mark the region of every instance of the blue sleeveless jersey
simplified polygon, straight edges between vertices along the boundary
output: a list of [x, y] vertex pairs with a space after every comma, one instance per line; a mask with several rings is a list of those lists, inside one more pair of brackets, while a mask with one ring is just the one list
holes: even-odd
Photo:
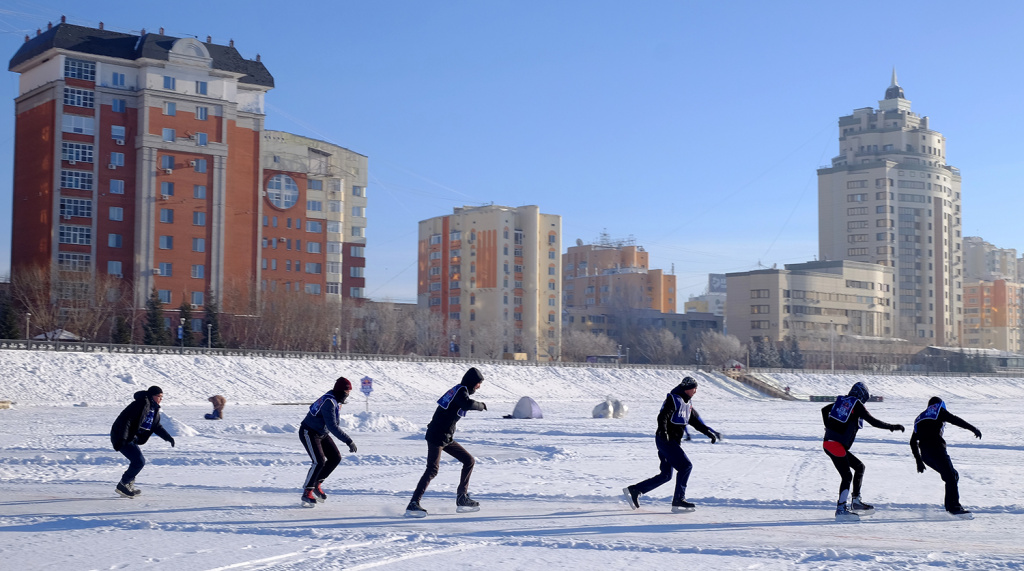
[[[828, 416], [842, 423], [848, 422], [859, 399], [853, 396], [838, 396]], [[859, 419], [859, 425], [863, 427], [863, 421]]]
[[677, 408], [669, 420], [674, 424], [687, 426], [692, 408], [691, 403], [685, 402], [682, 397], [671, 393], [668, 394], [674, 401]]
[[[944, 402], [942, 402], [931, 405], [915, 419], [915, 432], [917, 432], [917, 424], [923, 420], [937, 420], [941, 410], [946, 408]], [[940, 437], [943, 434], [945, 422], [943, 423], [939, 430]]]
[[[462, 389], [468, 390], [464, 385], [458, 384], [450, 389], [438, 399], [437, 404], [444, 409], [447, 410], [458, 393]], [[465, 417], [467, 410], [461, 409], [456, 413], [461, 417]]]

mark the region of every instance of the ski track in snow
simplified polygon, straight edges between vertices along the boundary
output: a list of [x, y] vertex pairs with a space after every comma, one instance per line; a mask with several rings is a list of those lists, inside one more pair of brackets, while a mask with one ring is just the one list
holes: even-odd
[[[465, 366], [445, 363], [343, 362], [277, 359], [53, 354], [4, 351], [0, 395], [17, 401], [14, 410], [0, 410], [0, 551], [15, 568], [204, 569], [402, 569], [486, 567], [490, 570], [553, 568], [670, 568], [681, 564], [711, 569], [918, 569], [926, 566], [965, 569], [1024, 569], [1024, 506], [1017, 492], [1024, 484], [1019, 435], [1024, 426], [1014, 401], [1024, 394], [1024, 379], [925, 378], [775, 374], [774, 379], [799, 394], [839, 394], [859, 379], [887, 400], [868, 405], [875, 417], [909, 426], [931, 394], [943, 394], [951, 410], [983, 429], [984, 441], [950, 425], [946, 431], [964, 502], [978, 516], [972, 521], [951, 519], [941, 508], [942, 483], [936, 473], [916, 474], [905, 435], [864, 427], [853, 450], [868, 465], [863, 492], [878, 512], [852, 525], [832, 520], [839, 479], [821, 449], [821, 403], [777, 401], [719, 376], [701, 373], [695, 405], [706, 422], [725, 436], [717, 445], [695, 431], [684, 449], [694, 465], [687, 496], [699, 506], [693, 514], [670, 514], [671, 482], [642, 497], [640, 510], [627, 509], [621, 487], [656, 474], [659, 464], [652, 436], [660, 401], [681, 375], [679, 371], [483, 366], [487, 381], [475, 397], [488, 403], [489, 413], [472, 413], [460, 423], [457, 438], [477, 459], [471, 491], [484, 507], [477, 513], [455, 514], [454, 495], [460, 465], [446, 456], [422, 503], [431, 514], [421, 521], [401, 516], [424, 465], [423, 430], [438, 396], [458, 380]], [[341, 464], [325, 484], [329, 501], [310, 510], [298, 506], [299, 487], [309, 463], [296, 434], [307, 404], [325, 391], [340, 371], [350, 378], [375, 378], [369, 413], [362, 394], [355, 394], [343, 411], [343, 428], [360, 444], [357, 455], [343, 451]], [[148, 463], [136, 482], [144, 494], [135, 500], [116, 497], [112, 486], [128, 463], [109, 447], [108, 426], [133, 393], [153, 383], [163, 386], [165, 423], [178, 442], [175, 449], [154, 436], [143, 448]], [[631, 407], [625, 419], [592, 419], [591, 408], [611, 394]], [[545, 412], [544, 419], [501, 419], [524, 394], [535, 398]], [[203, 421], [207, 395], [220, 393], [229, 398], [225, 421]]]

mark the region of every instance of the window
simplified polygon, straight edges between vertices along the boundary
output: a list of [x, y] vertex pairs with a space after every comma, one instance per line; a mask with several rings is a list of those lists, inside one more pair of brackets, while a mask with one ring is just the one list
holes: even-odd
[[296, 183], [289, 175], [279, 174], [271, 178], [267, 185], [267, 197], [275, 207], [282, 209], [287, 209], [294, 205], [298, 198], [298, 191]]
[[342, 251], [342, 243], [335, 241], [327, 241], [327, 253], [332, 254], [340, 254]]
[[116, 98], [112, 100], [111, 106], [113, 112], [118, 112], [122, 113], [126, 111], [126, 100], [122, 99], [116, 99]]
[[863, 256], [868, 254], [868, 248], [848, 248], [848, 256]]
[[111, 85], [114, 87], [125, 87], [125, 73], [113, 72], [111, 78]]
[[363, 217], [365, 216], [364, 211], [364, 207], [358, 206], [353, 206], [352, 209], [352, 216], [355, 217]]
[[171, 290], [158, 290], [158, 296], [162, 304], [171, 304]]
[[164, 235], [159, 237], [159, 249], [166, 250], [173, 249], [173, 237]]
[[176, 81], [174, 77], [168, 76], [163, 76], [163, 88], [169, 90], [175, 90], [176, 86]]
[[207, 159], [195, 159], [194, 171], [199, 173], [203, 173], [207, 172]]
[[206, 226], [206, 212], [193, 212], [193, 225], [200, 226]]
[[334, 274], [340, 274], [342, 271], [343, 264], [340, 262], [327, 262], [327, 272]]
[[173, 271], [173, 267], [172, 263], [163, 262], [159, 264], [160, 276], [172, 276]]
[[165, 197], [174, 196], [174, 182], [161, 182], [161, 195]]
[[163, 114], [170, 116], [176, 116], [176, 102], [165, 102], [163, 108]]
[[323, 191], [323, 181], [321, 180], [311, 179], [307, 181], [307, 189], [312, 190]]
[[751, 305], [751, 314], [770, 314], [770, 305]]
[[205, 238], [192, 238], [192, 252], [205, 252]]
[[93, 145], [89, 144], [69, 142], [62, 142], [62, 160], [69, 161], [91, 163], [93, 162]]
[[847, 186], [848, 189], [865, 188], [867, 187], [867, 180], [855, 180], [853, 181], [848, 181]]
[[162, 140], [165, 142], [176, 142], [176, 130], [171, 128], [162, 128]]
[[107, 273], [112, 276], [117, 277], [122, 277], [122, 262], [118, 261], [108, 261], [107, 269]]
[[197, 120], [208, 120], [208, 108], [204, 106], [197, 106], [195, 115]]
[[357, 197], [361, 197], [365, 196], [365, 187], [359, 186], [353, 186], [352, 189], [352, 195]]
[[116, 152], [112, 152], [110, 158], [110, 165], [119, 166], [124, 166], [125, 157], [124, 153]]
[[82, 272], [89, 271], [91, 266], [91, 255], [80, 253], [58, 252], [58, 266], [59, 270], [66, 271]]
[[848, 230], [852, 230], [857, 229], [864, 228], [868, 227], [868, 222], [865, 220], [860, 220], [858, 221], [848, 221]]
[[322, 201], [316, 200], [307, 200], [307, 211], [312, 211], [319, 212], [323, 210], [323, 205]]
[[320, 233], [322, 230], [322, 223], [319, 221], [307, 220], [306, 225], [306, 231], [312, 233]]
[[73, 106], [87, 108], [94, 108], [94, 91], [65, 87], [63, 101], [64, 105], [69, 106]]
[[205, 274], [205, 265], [191, 265], [191, 277], [199, 279], [200, 278], [204, 278]]
[[328, 203], [328, 212], [340, 213], [342, 210], [342, 202], [335, 200], [330, 200], [326, 203]]
[[848, 194], [848, 202], [865, 202], [867, 199], [867, 193], [862, 193], [858, 194]]
[[93, 173], [87, 171], [61, 170], [61, 187], [64, 188], [86, 190], [93, 190]]
[[195, 134], [195, 138], [197, 146], [208, 146], [208, 137], [207, 133], [198, 132]]
[[307, 253], [321, 253], [321, 243], [317, 242], [307, 242]]
[[310, 294], [319, 295], [321, 292], [321, 288], [320, 284], [305, 284], [304, 289], [305, 293]]
[[305, 263], [305, 272], [309, 274], [322, 274], [322, 263]]
[[64, 63], [64, 77], [69, 78], [81, 79], [88, 81], [95, 81], [95, 63], [92, 62], [67, 58]]
[[59, 225], [59, 243], [66, 244], [91, 245], [91, 228], [86, 226]]
[[109, 207], [109, 220], [116, 221], [123, 221], [123, 207]]
[[124, 180], [111, 179], [110, 182], [109, 192], [112, 194], [124, 194]]
[[350, 268], [350, 277], [356, 278], [360, 278], [364, 277], [364, 267], [355, 266]]
[[121, 145], [126, 139], [126, 131], [124, 126], [116, 125], [111, 125], [111, 136], [113, 140], [122, 142]]
[[194, 185], [193, 190], [193, 197], [197, 199], [206, 199], [206, 185]]
[[94, 135], [95, 121], [94, 117], [88, 117], [69, 114], [64, 114], [62, 118], [62, 132], [75, 133], [90, 135]]
[[108, 247], [115, 248], [121, 248], [123, 244], [123, 239], [122, 235], [118, 234], [108, 234]]
[[770, 298], [770, 290], [766, 289], [760, 289], [756, 290], [751, 290], [751, 298]]
[[350, 246], [350, 257], [365, 257], [365, 248], [362, 246]]
[[354, 226], [353, 228], [352, 226], [352, 236], [355, 237], [362, 237], [363, 235], [363, 230], [365, 230], [361, 227]]
[[160, 159], [161, 163], [161, 168], [166, 169], [173, 169], [175, 165], [175, 157], [170, 155], [161, 155]]
[[207, 95], [207, 87], [208, 85], [206, 81], [196, 81], [195, 84], [196, 94], [203, 95]]

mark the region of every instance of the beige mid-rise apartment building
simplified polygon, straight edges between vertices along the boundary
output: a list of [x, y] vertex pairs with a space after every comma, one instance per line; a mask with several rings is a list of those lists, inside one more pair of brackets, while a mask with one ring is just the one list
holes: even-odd
[[986, 241], [980, 237], [965, 237], [963, 241], [964, 255], [964, 276], [966, 280], [988, 280], [1003, 279], [1011, 281], [1018, 281], [1019, 270], [1018, 265], [1017, 250], [1012, 248], [1000, 248]]
[[619, 310], [628, 309], [649, 309], [664, 313], [675, 313], [676, 307], [675, 275], [666, 274], [663, 270], [649, 268], [649, 253], [631, 241], [615, 242], [605, 239], [596, 244], [584, 244], [580, 241], [562, 256], [563, 265], [562, 282], [564, 304], [566, 308]]
[[829, 339], [831, 335], [882, 338], [892, 337], [892, 309], [890, 303], [893, 275], [891, 267], [868, 263], [841, 260], [787, 264], [784, 269], [766, 269], [727, 274], [728, 302], [726, 310], [727, 332], [745, 343], [767, 339], [777, 343], [791, 336], [800, 341]]
[[541, 213], [538, 206], [489, 206], [455, 208], [452, 214], [419, 221], [418, 274], [418, 305], [442, 316], [446, 342], [441, 353], [469, 357], [497, 358], [519, 354], [530, 360], [558, 360], [561, 346], [561, 216]]
[[819, 258], [823, 260], [851, 260], [888, 266], [894, 274], [894, 288], [891, 293], [893, 318], [892, 335], [920, 344], [956, 345], [962, 324], [963, 263], [961, 209], [961, 172], [946, 163], [946, 140], [942, 134], [930, 128], [929, 118], [913, 113], [894, 72], [891, 83], [877, 109], [861, 108], [839, 119], [839, 153], [828, 167], [818, 169], [819, 213]]

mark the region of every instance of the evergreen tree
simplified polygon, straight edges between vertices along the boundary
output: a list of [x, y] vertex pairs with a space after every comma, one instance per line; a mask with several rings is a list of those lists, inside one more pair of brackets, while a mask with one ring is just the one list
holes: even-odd
[[20, 321], [16, 314], [12, 300], [9, 296], [0, 294], [0, 338], [5, 339], [20, 339], [21, 335], [19, 327]]
[[761, 355], [762, 354], [763, 367], [773, 368], [777, 368], [781, 367], [781, 359], [778, 351], [774, 343], [770, 338], [764, 337], [762, 341]]
[[185, 318], [182, 327], [182, 339], [177, 341], [185, 347], [195, 347], [195, 341], [192, 328], [192, 314], [190, 304], [183, 302], [179, 308], [180, 318]]
[[145, 321], [143, 325], [143, 342], [147, 345], [166, 345], [170, 344], [170, 338], [168, 330], [164, 324], [163, 305], [154, 286], [146, 303], [146, 314]]
[[764, 367], [764, 355], [762, 351], [762, 344], [759, 340], [758, 342], [751, 342], [748, 346], [748, 350], [749, 366], [755, 368]]
[[795, 336], [790, 336], [783, 345], [783, 349], [780, 352], [780, 360], [783, 367], [795, 369], [803, 369], [805, 365], [805, 359], [800, 350], [798, 341]]
[[119, 344], [130, 344], [132, 341], [132, 331], [128, 320], [123, 315], [119, 315], [115, 318], [114, 329], [112, 336], [112, 343]]
[[215, 298], [212, 292], [208, 291], [206, 294], [205, 314], [204, 327], [202, 333], [202, 346], [208, 347], [219, 348], [224, 347], [219, 329], [219, 325], [218, 312], [219, 308]]

